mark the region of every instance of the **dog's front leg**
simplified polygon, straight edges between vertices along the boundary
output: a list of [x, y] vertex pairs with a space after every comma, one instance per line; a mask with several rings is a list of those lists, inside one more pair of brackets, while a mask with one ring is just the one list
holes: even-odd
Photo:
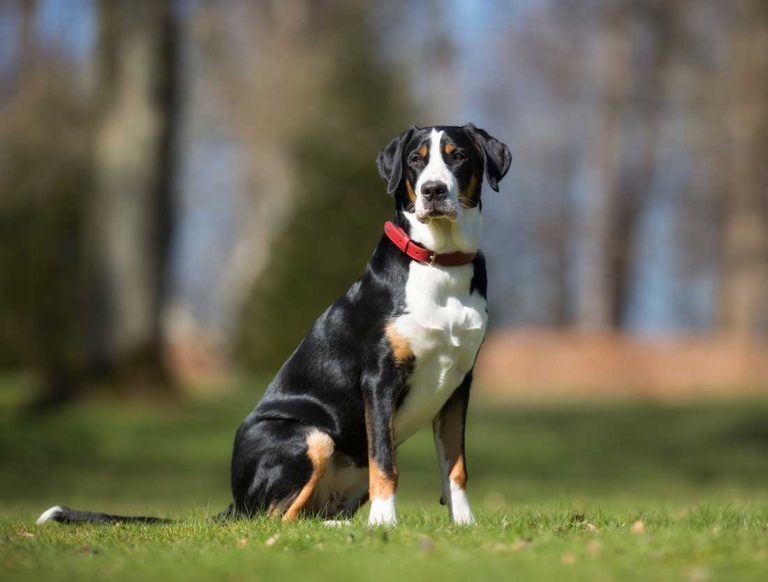
[[471, 511], [466, 493], [466, 487], [468, 478], [466, 466], [464, 440], [466, 415], [472, 378], [471, 371], [465, 378], [462, 384], [444, 405], [433, 421], [433, 432], [442, 481], [442, 501], [447, 504], [452, 521], [459, 525], [475, 525], [475, 520]]
[[379, 381], [371, 384], [364, 391], [366, 428], [368, 444], [369, 482], [369, 490], [371, 505], [368, 523], [372, 526], [385, 525], [397, 525], [395, 499], [398, 481], [398, 473], [395, 457], [393, 416], [394, 406], [393, 389], [386, 383]]

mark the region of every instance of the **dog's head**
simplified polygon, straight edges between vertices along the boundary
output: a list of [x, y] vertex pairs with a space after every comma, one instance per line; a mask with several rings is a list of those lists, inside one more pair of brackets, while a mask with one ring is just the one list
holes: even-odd
[[378, 155], [377, 166], [380, 176], [388, 184], [387, 192], [396, 196], [398, 209], [413, 213], [421, 223], [437, 219], [458, 220], [465, 209], [480, 208], [483, 174], [492, 190], [498, 191], [498, 183], [508, 171], [511, 161], [511, 155], [507, 146], [483, 130], [470, 124], [463, 126], [411, 127], [389, 143]]

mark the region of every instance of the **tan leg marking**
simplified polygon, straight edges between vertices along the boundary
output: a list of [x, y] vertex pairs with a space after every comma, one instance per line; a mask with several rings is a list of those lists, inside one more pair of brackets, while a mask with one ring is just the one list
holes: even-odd
[[[384, 470], [369, 453], [368, 461], [369, 463], [369, 499], [390, 497], [396, 492], [399, 478], [397, 467], [393, 462], [393, 474], [389, 477]], [[372, 432], [370, 426], [371, 420], [369, 416], [368, 410], [366, 407], [365, 414], [366, 429], [370, 439]], [[389, 427], [390, 437], [393, 436], [394, 427], [392, 418], [389, 419]], [[369, 440], [369, 452], [371, 447]]]
[[301, 490], [283, 516], [282, 520], [285, 522], [291, 522], [296, 520], [300, 512], [311, 498], [317, 484], [324, 474], [326, 470], [328, 461], [332, 456], [334, 449], [334, 443], [330, 436], [318, 430], [314, 430], [307, 435], [307, 455], [312, 463], [313, 467], [312, 475], [306, 484]]
[[394, 323], [389, 323], [385, 328], [385, 334], [392, 351], [396, 363], [401, 364], [406, 363], [414, 358], [414, 354], [411, 348], [409, 340], [401, 335], [399, 333], [395, 327]]
[[467, 475], [461, 439], [463, 438], [459, 429], [462, 425], [462, 411], [457, 405], [448, 410], [445, 414], [442, 422], [438, 421], [438, 433], [444, 449], [445, 459], [449, 468], [449, 479], [461, 489], [466, 489]]
[[459, 454], [451, 466], [449, 476], [450, 480], [458, 486], [462, 490], [466, 488], [467, 477], [463, 454]]
[[393, 476], [387, 476], [383, 469], [379, 466], [373, 458], [369, 458], [369, 494], [371, 498], [376, 498], [385, 499], [391, 497], [396, 493], [398, 481], [398, 476], [396, 468]]

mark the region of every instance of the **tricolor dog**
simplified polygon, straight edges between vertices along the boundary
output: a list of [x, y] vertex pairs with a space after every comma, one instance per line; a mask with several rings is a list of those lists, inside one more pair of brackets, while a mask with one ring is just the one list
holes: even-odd
[[[351, 516], [370, 499], [369, 525], [395, 525], [398, 481], [396, 449], [419, 429], [431, 422], [442, 479], [442, 502], [447, 504], [451, 518], [457, 525], [474, 523], [466, 492], [467, 474], [464, 446], [465, 421], [474, 364], [487, 327], [485, 260], [479, 250], [481, 231], [481, 188], [484, 178], [494, 191], [510, 166], [511, 156], [507, 146], [472, 124], [464, 126], [411, 127], [392, 141], [378, 154], [377, 168], [396, 204], [394, 220], [385, 224], [383, 234], [362, 276], [315, 321], [308, 333], [281, 368], [255, 408], [236, 431], [231, 467], [232, 504], [222, 517], [245, 517], [266, 513], [290, 522], [304, 515], [334, 520]], [[38, 521], [70, 522], [163, 521], [158, 518], [117, 516], [56, 507], [47, 510]]]

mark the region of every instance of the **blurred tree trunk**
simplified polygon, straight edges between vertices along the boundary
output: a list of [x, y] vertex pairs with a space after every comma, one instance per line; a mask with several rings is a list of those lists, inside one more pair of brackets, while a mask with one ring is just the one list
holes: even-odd
[[587, 194], [585, 215], [581, 224], [582, 266], [578, 281], [576, 315], [579, 326], [588, 329], [610, 328], [614, 321], [615, 275], [611, 267], [611, 254], [616, 252], [618, 206], [620, 202], [618, 188], [622, 141], [622, 119], [626, 105], [630, 73], [630, 54], [629, 25], [625, 7], [619, 4], [604, 8], [598, 31], [596, 69], [599, 86], [597, 126], [588, 164], [591, 179]]
[[638, 63], [633, 67], [630, 115], [632, 146], [620, 168], [615, 195], [618, 199], [613, 225], [615, 243], [608, 252], [609, 269], [613, 281], [612, 288], [613, 296], [608, 298], [610, 302], [610, 322], [613, 327], [621, 327], [625, 322], [632, 294], [639, 223], [650, 198], [656, 171], [658, 150], [661, 139], [669, 79], [668, 69], [680, 34], [678, 23], [680, 3], [663, 0], [647, 0], [636, 5], [632, 20], [642, 25], [647, 36], [645, 50], [636, 49]]
[[[639, 223], [652, 189], [667, 92], [668, 67], [677, 42], [679, 9], [676, 4], [658, 0], [648, 0], [638, 3], [625, 2], [607, 5], [601, 25], [597, 71], [602, 83], [598, 105], [598, 127], [591, 165], [594, 177], [584, 231], [586, 251], [577, 304], [578, 322], [586, 329], [620, 328], [624, 324], [631, 299]], [[633, 25], [642, 28], [640, 32], [631, 30]]]
[[317, 110], [314, 101], [306, 98], [319, 92], [326, 69], [321, 15], [330, 13], [332, 6], [319, 0], [259, 0], [245, 3], [208, 3], [198, 12], [194, 28], [205, 50], [211, 77], [218, 99], [213, 99], [225, 112], [217, 111], [215, 123], [221, 124], [223, 119], [240, 142], [245, 156], [246, 187], [238, 193], [238, 216], [233, 228], [233, 248], [220, 267], [221, 275], [210, 284], [211, 294], [218, 298], [226, 317], [224, 339], [229, 342], [239, 326], [240, 315], [251, 290], [268, 265], [271, 256], [268, 252], [293, 215], [298, 201], [297, 181], [301, 173], [295, 159], [295, 144]]
[[164, 363], [162, 317], [166, 293], [169, 241], [173, 220], [174, 145], [177, 121], [177, 32], [170, 0], [144, 0], [127, 3], [101, 0], [98, 5], [99, 33], [96, 58], [97, 92], [97, 124], [95, 132], [95, 193], [88, 210], [86, 242], [86, 283], [88, 287], [87, 321], [88, 333], [87, 366], [98, 382], [155, 390], [168, 390], [171, 382]]
[[730, 142], [729, 170], [724, 197], [724, 218], [722, 235], [720, 316], [722, 328], [735, 333], [745, 335], [765, 332], [768, 327], [768, 174], [766, 156], [768, 149], [768, 7], [763, 0], [743, 0], [735, 5], [735, 26], [731, 34], [727, 118]]

